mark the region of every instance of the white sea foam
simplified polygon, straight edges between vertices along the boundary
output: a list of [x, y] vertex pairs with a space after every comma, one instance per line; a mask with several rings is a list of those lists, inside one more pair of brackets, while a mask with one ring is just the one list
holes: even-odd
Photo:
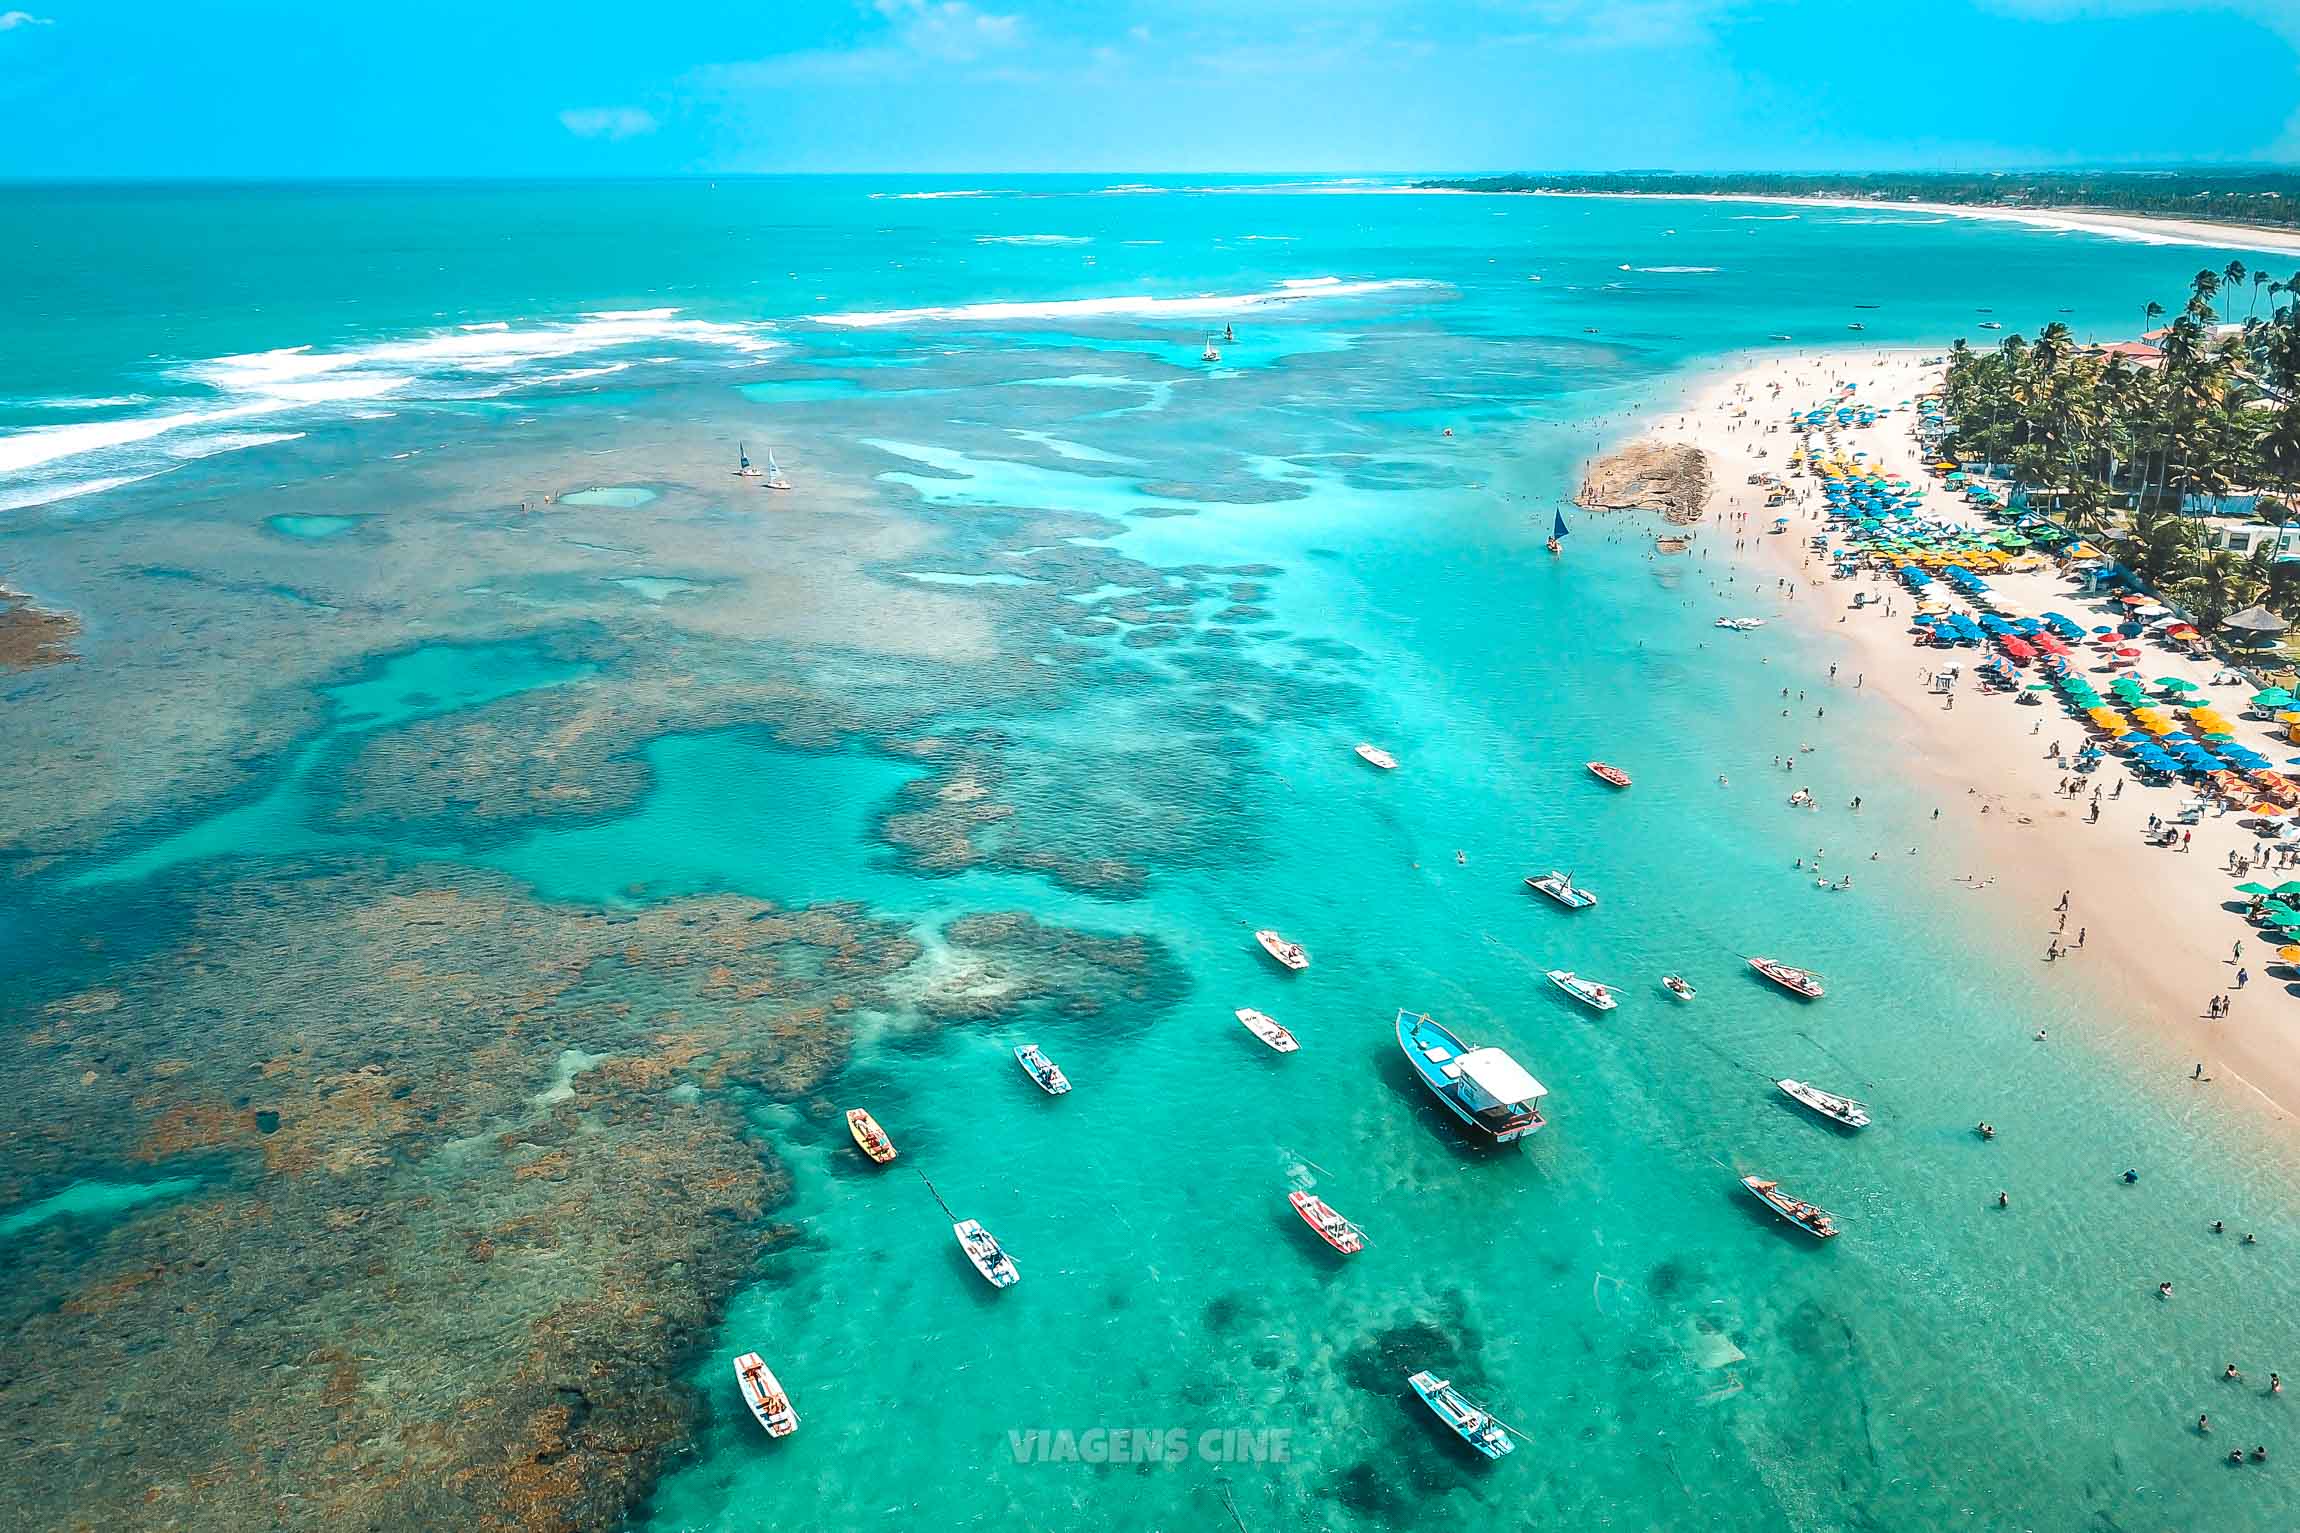
[[815, 323], [842, 328], [879, 328], [937, 322], [1005, 322], [1042, 319], [1157, 318], [1206, 317], [1311, 300], [1349, 298], [1439, 286], [1421, 279], [1389, 279], [1350, 281], [1324, 276], [1283, 281], [1271, 288], [1244, 294], [1203, 294], [1185, 297], [1133, 295], [1037, 302], [1007, 301], [899, 310], [863, 311], [815, 316]]
[[[175, 368], [177, 380], [203, 389], [141, 414], [29, 427], [0, 436], [0, 492], [18, 506], [97, 491], [178, 462], [263, 445], [300, 433], [212, 429], [283, 414], [340, 420], [377, 418], [377, 411], [352, 407], [380, 401], [473, 399], [607, 375], [634, 364], [627, 356], [592, 362], [594, 356], [642, 348], [655, 357], [666, 344], [750, 359], [776, 345], [759, 325], [680, 318], [680, 310], [667, 308], [597, 311], [559, 322], [480, 322], [373, 344], [326, 349], [298, 346], [212, 358]], [[57, 402], [56, 409], [111, 407], [150, 402], [134, 395], [115, 399]], [[5, 483], [6, 476], [28, 474], [34, 482]], [[65, 464], [77, 464], [78, 474], [64, 478]]]
[[977, 236], [975, 243], [987, 245], [1042, 246], [1081, 246], [1093, 243], [1091, 237], [1059, 234], [1019, 234], [1015, 235], [991, 235]]
[[0, 490], [0, 512], [12, 511], [103, 492], [152, 476], [147, 474], [134, 474], [75, 481], [54, 481], [21, 490]]
[[1652, 274], [1709, 274], [1718, 272], [1722, 269], [1714, 266], [1688, 265], [1660, 265], [1628, 268], [1636, 272]]
[[1731, 221], [1797, 221], [1802, 215], [1793, 213], [1784, 215], [1732, 215]]
[[300, 439], [306, 434], [299, 432], [220, 432], [211, 434], [185, 437], [165, 443], [165, 449], [171, 458], [189, 461], [228, 452], [245, 450]]

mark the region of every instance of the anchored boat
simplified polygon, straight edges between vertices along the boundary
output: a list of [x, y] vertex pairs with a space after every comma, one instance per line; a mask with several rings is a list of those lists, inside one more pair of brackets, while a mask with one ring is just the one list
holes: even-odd
[[1289, 941], [1274, 929], [1263, 929], [1255, 932], [1255, 939], [1266, 953], [1286, 968], [1293, 971], [1305, 970], [1310, 965], [1310, 956], [1300, 944]]
[[1364, 761], [1382, 770], [1395, 770], [1398, 764], [1395, 758], [1386, 750], [1368, 743], [1361, 742], [1354, 747], [1355, 754]]
[[1804, 999], [1820, 999], [1825, 993], [1818, 974], [1763, 957], [1749, 957], [1748, 964], [1759, 974]]
[[1289, 1202], [1299, 1215], [1335, 1250], [1344, 1254], [1354, 1254], [1363, 1249], [1365, 1243], [1362, 1231], [1353, 1223], [1340, 1215], [1321, 1199], [1306, 1191], [1295, 1191], [1289, 1194]]
[[1264, 1013], [1250, 1008], [1241, 1008], [1234, 1012], [1239, 1022], [1273, 1050], [1283, 1053], [1298, 1051], [1298, 1042], [1288, 1030]]
[[1780, 1079], [1776, 1084], [1782, 1092], [1826, 1119], [1845, 1127], [1859, 1129], [1870, 1125], [1871, 1118], [1862, 1102], [1824, 1091], [1807, 1083], [1791, 1079]]
[[978, 1221], [966, 1220], [953, 1224], [954, 1233], [963, 1251], [976, 1269], [993, 1287], [1000, 1288], [1010, 1286], [1019, 1280], [1019, 1271], [1011, 1258]]
[[1609, 1011], [1617, 1007], [1618, 1001], [1610, 988], [1604, 984], [1578, 976], [1571, 971], [1556, 970], [1547, 972], [1547, 978], [1556, 986], [1578, 1002], [1600, 1012]]
[[1593, 892], [1575, 885], [1570, 874], [1553, 870], [1540, 877], [1529, 877], [1524, 880], [1527, 887], [1545, 895], [1569, 909], [1587, 909], [1598, 903], [1598, 898]]
[[1776, 1182], [1751, 1176], [1741, 1178], [1743, 1187], [1785, 1221], [1818, 1238], [1831, 1238], [1840, 1233], [1830, 1214], [1815, 1205], [1792, 1197], [1780, 1191]]
[[745, 1402], [753, 1416], [771, 1437], [786, 1437], [797, 1430], [799, 1418], [785, 1391], [758, 1353], [748, 1353], [736, 1358], [734, 1366]]
[[1515, 1443], [1509, 1432], [1490, 1413], [1475, 1405], [1445, 1380], [1423, 1370], [1410, 1375], [1408, 1382], [1428, 1407], [1458, 1435], [1487, 1459], [1496, 1459], [1514, 1450]]
[[1586, 762], [1587, 771], [1615, 788], [1625, 788], [1631, 785], [1631, 779], [1625, 771], [1601, 761]]
[[1681, 977], [1673, 974], [1665, 974], [1661, 979], [1662, 986], [1678, 1000], [1688, 1002], [1695, 1000], [1696, 992], [1695, 987]]
[[848, 1109], [846, 1119], [851, 1134], [859, 1148], [876, 1163], [885, 1164], [897, 1158], [897, 1151], [874, 1118], [866, 1109]]
[[1014, 1049], [1015, 1058], [1030, 1077], [1049, 1095], [1061, 1095], [1070, 1091], [1071, 1085], [1061, 1070], [1035, 1044], [1025, 1044]]
[[1501, 1048], [1466, 1048], [1459, 1038], [1430, 1017], [1400, 1009], [1395, 1020], [1399, 1046], [1423, 1084], [1459, 1121], [1500, 1143], [1510, 1142], [1545, 1126], [1538, 1105], [1547, 1090]]

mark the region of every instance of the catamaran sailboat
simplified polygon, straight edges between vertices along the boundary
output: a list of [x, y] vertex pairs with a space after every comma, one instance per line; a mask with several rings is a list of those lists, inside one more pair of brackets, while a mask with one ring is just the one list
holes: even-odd
[[1466, 1048], [1458, 1037], [1427, 1016], [1400, 1009], [1395, 1020], [1398, 1043], [1422, 1084], [1461, 1122], [1498, 1143], [1508, 1143], [1545, 1126], [1538, 1104], [1547, 1090], [1504, 1051], [1494, 1047]]
[[1220, 362], [1223, 358], [1215, 343], [1215, 337], [1208, 335], [1201, 356], [1201, 360], [1210, 363]]
[[1553, 870], [1540, 877], [1529, 877], [1524, 880], [1526, 886], [1548, 897], [1569, 909], [1587, 909], [1598, 903], [1598, 897], [1591, 891], [1575, 885], [1570, 874]]
[[1561, 539], [1568, 534], [1569, 530], [1563, 519], [1561, 509], [1554, 512], [1553, 530], [1545, 545], [1548, 552], [1554, 555], [1561, 553]]
[[767, 489], [789, 491], [793, 486], [780, 467], [771, 448], [767, 452], [767, 468], [763, 487]]
[[746, 444], [738, 442], [738, 469], [734, 472], [737, 477], [758, 478], [762, 476], [762, 471], [754, 466], [748, 457]]

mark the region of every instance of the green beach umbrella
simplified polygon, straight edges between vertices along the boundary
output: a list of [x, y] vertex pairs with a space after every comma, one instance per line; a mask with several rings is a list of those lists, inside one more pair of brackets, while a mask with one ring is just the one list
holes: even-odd
[[2281, 897], [2289, 897], [2300, 894], [2300, 881], [2289, 881], [2270, 891]]
[[2256, 882], [2247, 882], [2235, 886], [2235, 891], [2244, 894], [2254, 896], [2264, 896], [2272, 894], [2273, 890]]
[[2197, 690], [2197, 684], [2183, 678], [2175, 677], [2161, 677], [2156, 679], [2155, 685], [2170, 691], [2190, 691]]
[[2264, 708], [2282, 708], [2290, 706], [2294, 699], [2291, 693], [2281, 688], [2269, 688], [2252, 696], [2250, 701], [2253, 705]]

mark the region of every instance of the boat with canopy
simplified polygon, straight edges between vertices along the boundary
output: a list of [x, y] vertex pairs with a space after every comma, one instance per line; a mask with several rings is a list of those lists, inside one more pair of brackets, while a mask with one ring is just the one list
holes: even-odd
[[1498, 1143], [1509, 1143], [1546, 1125], [1538, 1105], [1548, 1091], [1503, 1049], [1488, 1047], [1471, 1048], [1429, 1016], [1400, 1009], [1395, 1020], [1399, 1046], [1421, 1083], [1462, 1123]]

